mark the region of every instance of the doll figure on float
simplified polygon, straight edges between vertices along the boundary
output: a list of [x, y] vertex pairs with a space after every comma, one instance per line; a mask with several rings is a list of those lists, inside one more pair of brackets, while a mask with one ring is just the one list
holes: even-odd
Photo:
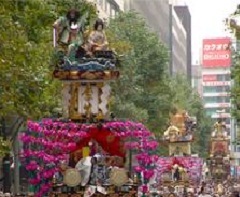
[[170, 124], [170, 125], [166, 131], [164, 133], [164, 138], [171, 141], [175, 141], [180, 134], [179, 131], [179, 129], [171, 123]]
[[82, 179], [81, 184], [82, 186], [86, 186], [87, 184], [94, 185], [102, 185], [106, 178], [104, 166], [103, 165], [102, 166], [100, 161], [101, 159], [100, 157], [92, 156], [88, 156], [83, 158], [76, 164], [75, 168], [79, 171]]
[[92, 158], [94, 157], [88, 156], [83, 158], [79, 161], [78, 161], [75, 167], [79, 172], [81, 176], [81, 184], [82, 186], [86, 186], [88, 184], [90, 177], [91, 173], [92, 165], [94, 165], [94, 161], [96, 161]]
[[58, 48], [61, 48], [65, 53], [65, 55], [70, 55], [70, 51], [73, 51], [73, 48], [77, 49], [77, 47], [82, 45], [84, 43], [83, 36], [87, 15], [88, 14], [83, 15], [81, 18], [80, 13], [80, 12], [75, 9], [70, 9], [65, 16], [60, 17], [55, 21], [53, 25], [54, 31], [54, 45], [55, 47], [58, 43]]
[[179, 181], [180, 179], [180, 175], [179, 166], [178, 165], [174, 165], [173, 172], [173, 180], [175, 181]]
[[214, 130], [211, 135], [212, 137], [217, 138], [226, 138], [228, 134], [227, 133], [226, 129], [226, 125], [222, 120], [218, 120], [214, 125]]
[[90, 33], [84, 47], [87, 52], [88, 55], [92, 56], [95, 51], [104, 51], [108, 50], [108, 44], [104, 29], [104, 23], [102, 19], [97, 19], [95, 23], [94, 28]]

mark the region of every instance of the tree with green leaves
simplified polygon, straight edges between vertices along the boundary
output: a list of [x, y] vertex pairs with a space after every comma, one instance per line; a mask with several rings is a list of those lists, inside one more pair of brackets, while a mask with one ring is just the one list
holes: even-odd
[[[233, 55], [232, 57], [233, 63], [233, 65], [231, 73], [231, 77], [233, 81], [233, 85], [231, 88], [231, 99], [233, 107], [232, 106], [231, 113], [232, 115], [235, 119], [238, 126], [239, 128], [240, 124], [240, 51], [238, 50], [236, 50]], [[237, 137], [234, 141], [231, 142], [234, 144], [240, 144], [240, 139], [238, 134]]]
[[[228, 27], [232, 33], [236, 38], [236, 49], [232, 51], [232, 66], [231, 77], [233, 81], [233, 85], [231, 88], [231, 99], [233, 106], [231, 110], [231, 113], [236, 120], [236, 124], [237, 124], [239, 128], [240, 124], [240, 50], [239, 46], [240, 38], [240, 25], [238, 22], [237, 18], [240, 18], [240, 3], [237, 7], [236, 11], [228, 17], [230, 18], [226, 20], [227, 29]], [[240, 140], [238, 136], [233, 143], [236, 144], [240, 144]]]
[[231, 30], [232, 34], [233, 33], [237, 40], [240, 40], [240, 27], [239, 20], [238, 20], [240, 17], [240, 4], [238, 4], [235, 11], [229, 16], [230, 17], [226, 19], [226, 24], [227, 28]]
[[[140, 121], [146, 124], [156, 135], [160, 137], [168, 126], [170, 112], [171, 113], [175, 108], [187, 110], [191, 116], [196, 116], [198, 120], [198, 129], [195, 135], [196, 141], [194, 148], [194, 152], [207, 153], [207, 148], [206, 136], [210, 135], [211, 129], [211, 123], [208, 122], [205, 114], [201, 98], [191, 87], [185, 78], [180, 76], [170, 77], [168, 74], [168, 58], [167, 50], [159, 40], [156, 34], [152, 33], [147, 26], [145, 22], [137, 13], [130, 12], [128, 13], [122, 13], [117, 17], [111, 21], [107, 31], [110, 42], [117, 52], [121, 54], [125, 49], [124, 57], [121, 63], [121, 79], [115, 84], [113, 84], [114, 93], [112, 109], [117, 117], [127, 118]], [[123, 45], [119, 47], [118, 43], [125, 43]], [[114, 39], [111, 38], [114, 34]], [[117, 38], [117, 43], [115, 43]]]
[[[172, 98], [172, 92], [169, 83], [170, 79], [167, 73], [168, 67], [168, 54], [167, 50], [159, 40], [156, 34], [150, 32], [143, 19], [137, 14], [133, 12], [119, 14], [115, 19], [111, 20], [108, 28], [107, 35], [112, 34], [114, 35], [118, 42], [125, 43], [125, 46], [129, 46], [121, 63], [121, 79], [115, 84], [113, 84], [114, 93], [113, 102], [114, 100], [113, 111], [116, 113], [117, 117], [127, 118], [144, 122], [151, 130], [157, 132], [162, 131], [168, 119]], [[114, 39], [112, 45], [115, 46]], [[119, 53], [117, 46], [115, 49]]]
[[31, 1], [31, 0], [22, 1], [12, 0], [8, 1], [3, 1], [0, 5], [1, 22], [0, 41], [1, 45], [0, 64], [1, 68], [0, 73], [1, 80], [0, 85], [1, 90], [0, 93], [1, 106], [0, 115], [2, 116], [13, 113], [26, 118], [30, 117], [34, 119], [50, 115], [54, 108], [59, 105], [60, 83], [52, 79], [52, 70], [49, 69], [50, 59], [53, 53], [52, 40], [52, 25], [54, 21], [58, 16], [66, 13], [68, 9], [77, 5], [81, 12], [82, 13], [88, 11], [90, 17], [96, 17], [95, 6], [84, 1], [64, 0], [59, 1], [55, 0], [42, 1], [38, 0]]
[[234, 117], [238, 120], [240, 120], [240, 51], [236, 51], [234, 55], [233, 56], [233, 66], [234, 64], [232, 71], [231, 76], [234, 81], [234, 84], [232, 88], [231, 89], [231, 94], [233, 103], [235, 107], [232, 109], [232, 113]]

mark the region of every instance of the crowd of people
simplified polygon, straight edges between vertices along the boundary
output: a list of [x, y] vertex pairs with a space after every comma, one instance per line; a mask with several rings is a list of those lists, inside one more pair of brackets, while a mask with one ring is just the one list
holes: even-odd
[[170, 185], [168, 186], [162, 187], [164, 186], [159, 186], [156, 190], [151, 192], [148, 196], [155, 197], [239, 197], [240, 195], [240, 186], [237, 182], [229, 181], [215, 182], [211, 180], [211, 181], [206, 182], [202, 182], [199, 186], [191, 187], [186, 187], [183, 185], [179, 185], [174, 187]]

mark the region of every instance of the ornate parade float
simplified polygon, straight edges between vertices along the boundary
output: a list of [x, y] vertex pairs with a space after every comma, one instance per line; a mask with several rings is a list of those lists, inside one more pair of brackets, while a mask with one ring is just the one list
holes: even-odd
[[[110, 114], [109, 107], [109, 101], [111, 94], [111, 88], [110, 83], [117, 79], [120, 73], [117, 68], [117, 56], [108, 46], [107, 39], [103, 29], [104, 25], [102, 19], [97, 19], [91, 31], [85, 31], [84, 26], [86, 18], [83, 13], [81, 18], [77, 10], [71, 9], [66, 16], [60, 17], [54, 24], [54, 44], [56, 52], [56, 58], [53, 76], [62, 82], [62, 101], [63, 115], [59, 118], [53, 118], [43, 119], [38, 122], [28, 121], [28, 129], [21, 138], [24, 143], [24, 162], [29, 173], [29, 181], [30, 185], [29, 189], [32, 195], [39, 197], [48, 196], [62, 197], [69, 196], [75, 197], [88, 196], [138, 196], [138, 191], [141, 192], [141, 196], [147, 196], [148, 190], [148, 182], [153, 175], [156, 162], [158, 158], [153, 152], [157, 147], [157, 143], [153, 135], [140, 123], [129, 121], [119, 121]], [[138, 164], [132, 167], [132, 161], [133, 155]]]
[[216, 182], [222, 182], [227, 179], [230, 174], [230, 160], [231, 160], [229, 147], [230, 139], [227, 133], [225, 123], [221, 120], [220, 120], [214, 124], [214, 129], [211, 136], [210, 147], [210, 157], [208, 158], [210, 173], [211, 179], [212, 179]]
[[169, 192], [177, 191], [178, 192], [184, 192], [185, 188], [190, 188], [199, 183], [201, 179], [201, 175], [203, 162], [201, 158], [192, 156], [191, 153], [191, 144], [193, 141], [193, 133], [196, 128], [196, 122], [195, 118], [191, 117], [184, 111], [179, 111], [172, 115], [170, 125], [164, 133], [162, 140], [168, 144], [169, 150], [169, 157], [160, 157], [157, 163], [158, 182], [162, 186], [166, 188], [170, 188]]

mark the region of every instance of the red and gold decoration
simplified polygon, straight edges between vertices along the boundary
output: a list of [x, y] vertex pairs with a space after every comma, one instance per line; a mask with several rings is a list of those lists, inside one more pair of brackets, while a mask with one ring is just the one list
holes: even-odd
[[170, 124], [168, 128], [164, 133], [162, 140], [163, 142], [168, 144], [169, 152], [169, 157], [159, 157], [156, 165], [157, 177], [158, 182], [160, 185], [171, 186], [186, 187], [199, 184], [202, 171], [203, 161], [201, 158], [191, 156], [191, 144], [193, 141], [193, 134], [196, 128], [196, 118], [189, 116], [185, 110], [179, 110], [170, 116]]
[[[161, 184], [168, 185], [182, 185], [190, 185], [198, 183], [201, 176], [203, 164], [203, 159], [196, 157], [187, 157], [177, 156], [175, 157], [160, 157], [158, 160], [157, 165], [158, 179]], [[176, 173], [177, 170], [179, 174]], [[175, 173], [175, 178], [174, 176]]]
[[55, 72], [54, 70], [53, 76], [58, 79], [63, 80], [114, 80], [118, 79], [120, 74], [119, 71], [82, 71], [70, 71], [60, 70], [56, 70]]
[[169, 155], [181, 155], [179, 154], [186, 155], [191, 155], [191, 144], [193, 140], [193, 132], [195, 124], [196, 124], [195, 119], [189, 116], [186, 111], [180, 110], [170, 116], [170, 125], [166, 131], [164, 133], [163, 138], [162, 140], [168, 143], [169, 147]]
[[220, 120], [214, 124], [214, 129], [212, 133], [210, 144], [210, 154], [208, 159], [208, 163], [210, 171], [213, 180], [221, 182], [230, 174], [230, 160], [231, 160], [229, 148], [230, 139], [227, 133], [226, 128], [226, 124], [221, 120]]

